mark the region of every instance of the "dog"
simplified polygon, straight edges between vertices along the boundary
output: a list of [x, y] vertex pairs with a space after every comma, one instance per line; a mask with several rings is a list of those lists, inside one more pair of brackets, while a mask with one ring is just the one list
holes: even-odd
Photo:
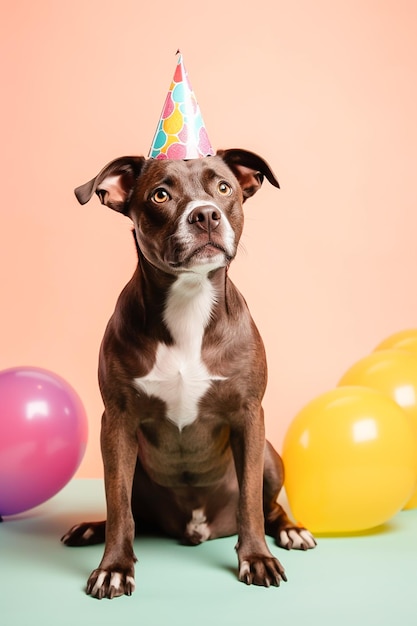
[[104, 335], [99, 357], [99, 384], [105, 408], [100, 429], [107, 507], [107, 522], [82, 523], [72, 528], [61, 540], [70, 547], [106, 542], [102, 561], [88, 579], [86, 593], [98, 598], [131, 595], [135, 588], [133, 539], [138, 528], [151, 526], [187, 544], [196, 545], [206, 540], [237, 534], [238, 578], [242, 582], [269, 587], [287, 580], [284, 568], [267, 547], [265, 533], [275, 538], [279, 547], [306, 550], [317, 545], [310, 531], [293, 523], [277, 501], [285, 477], [281, 458], [265, 437], [262, 403], [268, 372], [263, 344], [244, 299], [226, 273], [235, 256], [243, 226], [243, 203], [257, 192], [265, 178], [278, 189], [278, 181], [266, 161], [254, 153], [239, 149], [228, 149], [205, 158], [186, 160], [158, 160], [141, 157], [121, 157], [107, 164], [95, 178], [74, 190], [79, 203], [84, 204], [96, 193], [103, 204], [132, 219], [139, 261], [132, 279], [122, 291]]

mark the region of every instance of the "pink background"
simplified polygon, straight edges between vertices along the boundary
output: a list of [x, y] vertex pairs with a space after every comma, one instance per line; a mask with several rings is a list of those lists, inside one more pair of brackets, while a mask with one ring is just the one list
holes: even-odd
[[126, 154], [147, 154], [176, 64], [175, 50], [180, 47], [214, 148], [241, 147], [258, 152], [270, 162], [283, 188], [279, 192], [267, 184], [246, 206], [246, 225], [240, 252], [230, 272], [248, 301], [267, 348], [270, 377], [265, 403], [268, 438], [280, 449], [289, 420], [311, 399], [334, 386], [346, 369], [394, 331], [417, 326], [417, 36], [417, 4], [412, 0], [266, 0], [259, 4], [217, 0], [202, 4], [185, 0], [155, 2], [91, 0], [16, 0], [3, 7], [1, 23], [1, 178], [0, 243], [1, 292], [0, 369], [23, 365], [42, 366], [59, 374], [78, 390], [90, 418], [89, 446], [78, 476], [100, 476], [99, 429], [102, 406], [96, 381], [97, 354], [102, 334], [118, 294], [133, 272], [135, 257], [129, 220], [101, 206], [97, 199], [82, 208], [73, 197], [73, 187], [90, 180], [107, 161]]

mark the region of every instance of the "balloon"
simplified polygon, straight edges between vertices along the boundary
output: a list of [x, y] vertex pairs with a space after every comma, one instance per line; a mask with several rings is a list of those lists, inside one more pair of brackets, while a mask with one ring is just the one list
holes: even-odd
[[[390, 336], [380, 343], [375, 349], [376, 351], [393, 348], [404, 350], [417, 354], [417, 329], [406, 330], [400, 331]], [[404, 508], [409, 509], [417, 508], [417, 487], [414, 493]]]
[[[359, 361], [348, 370], [339, 382], [339, 386], [348, 385], [360, 385], [373, 388], [385, 393], [395, 401], [413, 420], [415, 428], [414, 437], [417, 443], [417, 353], [396, 349], [389, 350], [378, 350]], [[412, 495], [410, 500], [406, 503], [404, 508], [417, 508], [417, 483], [416, 488]], [[417, 454], [415, 461], [417, 473]]]
[[388, 349], [400, 349], [410, 351], [417, 354], [417, 329], [411, 329], [409, 330], [400, 331], [390, 336], [381, 342], [375, 349], [376, 351]]
[[413, 509], [417, 508], [417, 486], [410, 498], [404, 506], [403, 508], [406, 509]]
[[55, 374], [43, 369], [32, 367], [17, 367], [0, 372], [0, 515], [13, 515], [27, 510], [44, 502], [61, 490], [72, 477], [80, 464], [86, 448], [88, 427], [86, 415], [80, 399], [72, 387], [64, 380]]
[[379, 391], [361, 387], [340, 387], [318, 397], [301, 410], [290, 425], [284, 440], [282, 455], [286, 472], [285, 485], [289, 503], [296, 520], [317, 534], [347, 533], [366, 530], [381, 525], [401, 510], [413, 491], [416, 479], [415, 458], [417, 452], [412, 420], [394, 401]]

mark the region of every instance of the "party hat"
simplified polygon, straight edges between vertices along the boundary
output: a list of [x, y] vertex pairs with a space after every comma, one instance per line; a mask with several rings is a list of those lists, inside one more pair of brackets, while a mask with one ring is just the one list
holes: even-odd
[[214, 155], [214, 152], [207, 134], [200, 110], [185, 69], [181, 53], [179, 54], [177, 64], [172, 82], [169, 89], [149, 154], [149, 158], [164, 159], [191, 159]]

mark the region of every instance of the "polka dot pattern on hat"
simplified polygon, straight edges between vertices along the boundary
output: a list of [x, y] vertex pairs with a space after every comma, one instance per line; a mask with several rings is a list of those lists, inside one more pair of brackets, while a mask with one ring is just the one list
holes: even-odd
[[164, 159], [191, 159], [214, 155], [214, 151], [207, 134], [200, 110], [185, 69], [181, 54], [179, 54], [174, 76], [168, 92], [149, 154], [149, 158]]

